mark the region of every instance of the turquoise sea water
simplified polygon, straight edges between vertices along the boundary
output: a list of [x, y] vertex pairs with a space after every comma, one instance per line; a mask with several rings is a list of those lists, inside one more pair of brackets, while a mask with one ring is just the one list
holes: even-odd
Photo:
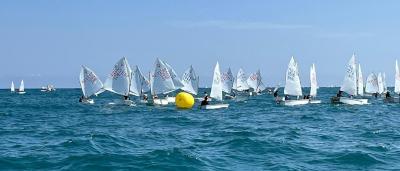
[[372, 105], [354, 106], [329, 104], [329, 97], [337, 92], [337, 88], [320, 88], [319, 97], [323, 100], [323, 104], [288, 107], [276, 105], [271, 95], [262, 95], [240, 102], [230, 102], [230, 108], [223, 110], [178, 110], [174, 106], [158, 107], [139, 105], [132, 107], [106, 104], [121, 98], [109, 93], [104, 93], [95, 98], [96, 105], [83, 105], [77, 102], [81, 93], [79, 89], [60, 89], [52, 93], [43, 93], [38, 90], [28, 90], [26, 95], [11, 94], [8, 90], [0, 90], [0, 170], [393, 170], [400, 169], [400, 104], [386, 104], [379, 100], [371, 100]]

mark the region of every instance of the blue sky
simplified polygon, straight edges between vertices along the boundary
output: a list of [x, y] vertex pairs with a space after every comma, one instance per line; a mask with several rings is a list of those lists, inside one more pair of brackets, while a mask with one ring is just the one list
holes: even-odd
[[400, 19], [399, 1], [349, 1], [345, 0], [327, 1], [291, 1], [287, 0], [273, 1], [241, 1], [237, 0], [199, 1], [184, 0], [180, 1], [125, 1], [121, 0], [115, 1], [80, 1], [76, 0], [66, 1], [56, 0], [20, 1], [2, 0], [0, 4], [0, 87], [7, 88], [11, 81], [17, 82], [24, 78], [26, 87], [38, 87], [52, 82], [57, 87], [78, 87], [78, 76], [81, 65], [86, 65], [104, 79], [110, 71], [114, 63], [123, 56], [127, 57], [131, 65], [138, 65], [144, 72], [148, 72], [152, 67], [156, 57], [160, 57], [172, 65], [180, 75], [191, 63], [201, 78], [201, 85], [210, 84], [214, 65], [218, 59], [223, 70], [230, 66], [235, 73], [241, 66], [248, 73], [261, 69], [266, 85], [283, 84], [286, 68], [291, 56], [295, 56], [300, 66], [303, 87], [309, 85], [309, 68], [312, 63], [316, 64], [318, 80], [321, 86], [340, 85], [343, 79], [346, 64], [354, 51], [363, 68], [364, 76], [371, 72], [386, 72], [388, 85], [394, 85], [394, 62], [396, 58], [400, 59]]

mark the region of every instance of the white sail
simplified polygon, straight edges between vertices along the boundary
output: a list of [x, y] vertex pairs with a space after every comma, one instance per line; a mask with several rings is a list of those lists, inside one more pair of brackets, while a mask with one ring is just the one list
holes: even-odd
[[134, 95], [135, 96], [141, 96], [141, 94], [150, 90], [149, 85], [150, 87], [150, 84], [148, 80], [146, 78], [141, 71], [138, 66], [135, 66], [132, 72], [132, 77], [130, 87], [130, 94]]
[[20, 92], [24, 92], [24, 82], [25, 81], [21, 80], [20, 86], [18, 91]]
[[162, 94], [166, 94], [168, 93], [176, 90], [175, 86], [168, 68], [167, 67], [164, 62], [157, 58], [155, 63], [155, 67], [154, 70], [151, 75], [150, 86], [151, 84], [151, 94], [153, 95]]
[[234, 78], [230, 68], [228, 68], [227, 72], [221, 74], [223, 75], [221, 76], [222, 82], [222, 91], [226, 93], [231, 93], [232, 89], [234, 85]]
[[82, 66], [79, 79], [80, 79], [80, 83], [82, 91], [83, 94], [85, 98], [89, 98], [91, 96], [95, 94], [96, 95], [102, 92], [103, 92], [103, 85], [101, 81], [95, 73], [90, 69], [84, 66]]
[[397, 59], [396, 61], [396, 63], [395, 70], [396, 68], [395, 79], [395, 87], [394, 89], [395, 93], [400, 94], [400, 73]]
[[376, 75], [377, 74], [371, 73], [372, 74], [368, 75], [366, 84], [365, 91], [367, 93], [377, 93], [379, 92], [379, 88], [378, 79]]
[[112, 92], [118, 94], [125, 96], [128, 96], [130, 91], [130, 87], [131, 81], [132, 71], [126, 58], [124, 57], [123, 57], [115, 64], [113, 69], [111, 73], [106, 80], [104, 84], [104, 89]]
[[198, 89], [199, 81], [197, 76], [192, 66], [190, 66], [184, 73], [182, 76], [182, 81], [183, 87], [181, 89], [187, 92], [192, 94], [197, 95], [198, 91]]
[[234, 79], [232, 87], [233, 90], [237, 90], [237, 80], [235, 76]]
[[12, 80], [11, 87], [11, 92], [15, 92], [15, 87], [13, 82]]
[[181, 81], [178, 77], [175, 71], [168, 63], [164, 62], [165, 66], [167, 67], [173, 81], [175, 88], [178, 89], [182, 88], [184, 86]]
[[249, 89], [249, 85], [247, 83], [247, 77], [244, 71], [240, 68], [237, 74], [236, 81], [236, 90], [241, 91], [247, 90]]
[[213, 77], [213, 81], [211, 89], [210, 97], [211, 97], [217, 100], [222, 101], [222, 86], [221, 75], [220, 70], [219, 63], [217, 62], [215, 67]]
[[383, 78], [381, 73], [378, 73], [378, 77], [377, 78], [378, 82], [378, 86], [379, 90], [378, 93], [380, 94], [384, 92]]
[[385, 72], [383, 72], [382, 77], [383, 92], [384, 93], [388, 92], [387, 91], [386, 79], [386, 75]]
[[316, 72], [315, 66], [313, 63], [310, 69], [310, 96], [315, 97], [317, 96], [317, 89], [319, 88], [318, 86]]
[[293, 56], [292, 56], [291, 60], [290, 60], [286, 74], [286, 82], [284, 90], [284, 94], [288, 95], [297, 96], [302, 96], [301, 82], [300, 82], [298, 66]]
[[247, 79], [247, 83], [251, 89], [252, 88], [255, 91], [253, 92], [258, 92], [262, 91], [266, 88], [263, 83], [262, 80], [261, 74], [259, 69], [256, 73], [254, 73], [250, 74], [249, 78]]
[[340, 89], [340, 90], [345, 92], [349, 94], [350, 95], [356, 95], [357, 93], [357, 76], [355, 56], [354, 53], [348, 63], [347, 68], [346, 75], [345, 75], [343, 83]]
[[362, 73], [361, 66], [359, 63], [358, 69], [358, 73], [357, 86], [357, 91], [358, 95], [363, 96], [364, 94], [364, 85]]

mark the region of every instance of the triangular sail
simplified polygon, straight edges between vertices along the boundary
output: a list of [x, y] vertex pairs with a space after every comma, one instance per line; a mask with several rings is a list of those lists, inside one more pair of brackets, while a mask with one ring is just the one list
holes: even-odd
[[378, 86], [379, 90], [378, 93], [380, 93], [380, 94], [384, 92], [384, 88], [383, 81], [382, 73], [378, 73], [378, 77], [377, 78], [378, 82]]
[[103, 85], [101, 81], [95, 73], [90, 69], [84, 66], [82, 66], [80, 74], [80, 83], [82, 91], [83, 94], [85, 98], [89, 98], [91, 96], [95, 94], [96, 95], [102, 92], [103, 92]]
[[237, 74], [236, 81], [236, 90], [240, 91], [244, 91], [249, 89], [250, 88], [248, 84], [247, 83], [247, 77], [245, 73], [242, 68], [240, 68]]
[[11, 87], [11, 92], [15, 92], [15, 87], [13, 82], [12, 80]]
[[182, 88], [184, 86], [183, 84], [177, 75], [175, 71], [168, 63], [164, 62], [165, 66], [167, 67], [173, 81], [175, 88], [178, 89]]
[[385, 72], [383, 72], [382, 77], [383, 92], [384, 93], [388, 92], [387, 91], [386, 79], [386, 75]]
[[313, 63], [310, 69], [310, 96], [315, 97], [317, 96], [317, 92], [318, 86], [316, 72], [315, 66]]
[[126, 58], [124, 57], [123, 57], [115, 64], [113, 69], [111, 73], [106, 80], [104, 84], [104, 89], [124, 96], [128, 96], [130, 91], [130, 87], [131, 81], [132, 71]]
[[397, 59], [396, 61], [396, 62], [395, 71], [396, 69], [395, 78], [395, 93], [400, 94], [400, 73]]
[[371, 73], [372, 74], [368, 75], [366, 84], [365, 91], [367, 93], [377, 93], [379, 92], [379, 88], [378, 79], [376, 75], [377, 74]]
[[25, 81], [21, 80], [20, 86], [18, 91], [20, 92], [24, 92], [24, 82]]
[[251, 89], [252, 88], [255, 91], [253, 92], [258, 92], [262, 91], [266, 88], [263, 83], [262, 80], [261, 74], [259, 69], [256, 73], [254, 73], [250, 74], [249, 78], [247, 79], [247, 83]]
[[175, 86], [168, 68], [167, 67], [164, 62], [159, 59], [156, 59], [155, 66], [154, 70], [151, 75], [151, 81], [150, 79], [151, 85], [151, 93], [152, 95], [165, 94], [176, 90]]
[[149, 82], [146, 78], [141, 71], [138, 66], [135, 66], [132, 73], [132, 77], [130, 87], [130, 94], [134, 95], [135, 96], [141, 96], [141, 94], [150, 90], [149, 86], [150, 86]]
[[289, 63], [288, 68], [286, 74], [286, 82], [284, 92], [284, 94], [288, 95], [297, 96], [302, 96], [301, 81], [300, 83], [299, 72], [298, 67], [296, 62], [294, 59], [294, 57], [292, 57]]
[[363, 96], [364, 94], [364, 85], [362, 73], [361, 66], [359, 63], [358, 69], [358, 73], [357, 86], [357, 91], [358, 95]]
[[221, 75], [220, 70], [219, 63], [217, 62], [215, 67], [213, 77], [213, 81], [211, 89], [210, 97], [211, 97], [217, 100], [222, 101], [222, 86]]
[[350, 95], [356, 95], [357, 93], [357, 74], [356, 65], [355, 56], [354, 53], [348, 63], [347, 68], [346, 75], [345, 75], [343, 83], [340, 89], [340, 90], [345, 92], [349, 94]]
[[222, 82], [222, 91], [226, 93], [231, 93], [232, 89], [234, 85], [235, 80], [232, 73], [230, 68], [228, 68], [227, 72], [221, 74], [223, 75], [221, 76]]
[[182, 81], [183, 87], [181, 89], [187, 92], [192, 94], [197, 95], [198, 91], [198, 89], [199, 81], [197, 76], [192, 66], [190, 66], [184, 73], [182, 76]]

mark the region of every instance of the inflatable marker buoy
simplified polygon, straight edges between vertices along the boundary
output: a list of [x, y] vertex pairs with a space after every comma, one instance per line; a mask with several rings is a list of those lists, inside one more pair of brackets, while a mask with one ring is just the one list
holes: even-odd
[[177, 108], [185, 109], [189, 109], [192, 108], [195, 102], [193, 96], [190, 94], [185, 92], [181, 92], [177, 94], [175, 98], [175, 103]]

